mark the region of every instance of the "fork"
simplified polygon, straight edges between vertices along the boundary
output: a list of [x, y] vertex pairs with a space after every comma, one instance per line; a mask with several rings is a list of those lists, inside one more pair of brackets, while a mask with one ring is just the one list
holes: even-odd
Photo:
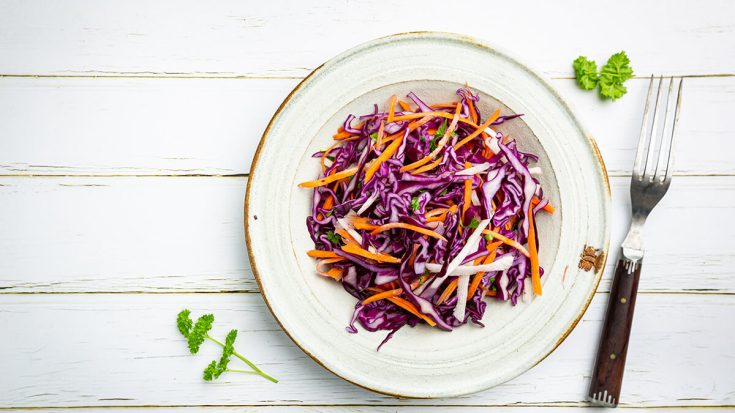
[[[631, 226], [623, 243], [615, 269], [604, 324], [592, 377], [588, 398], [593, 404], [608, 407], [616, 407], [619, 401], [636, 296], [644, 253], [642, 238], [642, 232], [647, 217], [668, 190], [672, 177], [672, 151], [675, 128], [678, 121], [683, 79], [679, 78], [657, 79], [651, 76], [630, 188], [632, 211]], [[668, 83], [668, 93], [662, 93], [664, 83]], [[651, 101], [656, 88], [656, 100], [651, 108]]]

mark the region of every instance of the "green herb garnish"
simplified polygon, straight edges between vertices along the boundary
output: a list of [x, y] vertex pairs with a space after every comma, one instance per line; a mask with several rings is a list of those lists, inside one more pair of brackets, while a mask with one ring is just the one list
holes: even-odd
[[575, 72], [576, 81], [581, 88], [585, 90], [589, 90], [594, 89], [597, 85], [599, 80], [599, 76], [597, 72], [597, 65], [595, 61], [590, 60], [585, 56], [579, 56], [573, 63], [573, 65]]
[[433, 152], [436, 148], [438, 144], [438, 142], [443, 136], [446, 132], [447, 126], [447, 120], [445, 119], [438, 129], [434, 135], [434, 136], [430, 143], [430, 151]]
[[[204, 371], [203, 377], [207, 382], [216, 379], [224, 372], [237, 372], [249, 374], [257, 374], [277, 384], [278, 380], [265, 373], [254, 364], [243, 356], [234, 350], [234, 345], [237, 335], [237, 330], [233, 329], [228, 333], [224, 344], [210, 336], [208, 333], [211, 329], [214, 321], [214, 316], [210, 314], [201, 315], [194, 324], [190, 316], [190, 310], [184, 309], [177, 316], [177, 326], [182, 335], [187, 339], [189, 349], [192, 354], [198, 353], [201, 345], [205, 340], [209, 340], [219, 345], [223, 348], [223, 353], [219, 361], [213, 360]], [[228, 367], [232, 354], [248, 365], [253, 370], [239, 370], [229, 369]]]
[[633, 77], [633, 71], [630, 65], [630, 61], [624, 51], [612, 55], [598, 73], [596, 62], [587, 58], [586, 56], [579, 56], [573, 63], [576, 81], [581, 88], [586, 90], [590, 90], [598, 86], [600, 95], [604, 98], [610, 99], [614, 101], [620, 98], [627, 92], [627, 88], [622, 84], [627, 80]]
[[622, 96], [627, 92], [627, 88], [623, 84], [623, 82], [633, 77], [633, 71], [630, 65], [630, 61], [624, 51], [612, 55], [604, 66], [601, 68], [599, 85], [600, 87], [600, 94], [604, 97], [612, 99], [614, 101]]
[[469, 228], [475, 229], [478, 228], [480, 222], [479, 221], [476, 217], [473, 217], [471, 221], [467, 226]]
[[332, 231], [328, 231], [327, 230], [326, 235], [328, 239], [333, 245], [337, 245], [340, 243], [341, 239], [341, 237], [339, 235]]
[[420, 207], [419, 202], [419, 200], [417, 196], [414, 196], [411, 201], [411, 207], [413, 211], [418, 211]]
[[371, 139], [374, 143], [377, 142], [378, 133], [376, 132], [374, 132], [369, 135]]
[[486, 241], [487, 242], [491, 242], [493, 240], [493, 236], [490, 234], [485, 234], [483, 235]]

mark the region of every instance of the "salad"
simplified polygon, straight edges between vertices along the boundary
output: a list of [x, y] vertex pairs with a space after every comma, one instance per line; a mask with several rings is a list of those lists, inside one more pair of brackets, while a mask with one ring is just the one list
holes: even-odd
[[541, 278], [544, 273], [538, 259], [539, 249], [535, 217], [539, 212], [554, 213], [553, 209], [534, 174], [540, 173], [528, 164], [538, 161], [538, 156], [520, 151], [514, 138], [495, 131], [492, 127], [521, 116], [517, 114], [502, 115], [499, 109], [484, 119], [477, 106], [479, 96], [466, 87], [457, 91], [458, 101], [429, 105], [411, 91], [406, 101], [391, 97], [386, 111], [380, 111], [376, 103], [373, 112], [359, 117], [350, 114], [335, 134], [333, 146], [312, 155], [322, 164], [319, 179], [301, 183], [300, 187], [313, 188], [312, 211], [305, 221], [315, 246], [307, 255], [316, 259], [316, 273], [341, 283], [344, 289], [358, 300], [346, 331], [357, 333], [356, 322], [368, 331], [390, 331], [377, 350], [403, 327], [422, 323], [447, 331], [470, 322], [481, 326], [487, 303], [483, 299], [510, 300], [514, 306], [518, 299], [542, 294]]

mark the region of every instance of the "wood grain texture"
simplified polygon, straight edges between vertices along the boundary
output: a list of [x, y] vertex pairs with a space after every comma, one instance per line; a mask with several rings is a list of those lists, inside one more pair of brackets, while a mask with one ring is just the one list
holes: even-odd
[[[47, 295], [0, 295], [0, 328], [14, 333], [0, 341], [0, 354], [14, 355], [3, 360], [4, 370], [15, 374], [0, 374], [0, 405], [8, 407], [59, 406], [231, 405], [425, 405], [584, 404], [594, 354], [607, 294], [598, 294], [583, 319], [565, 342], [541, 364], [510, 382], [486, 392], [461, 398], [430, 400], [404, 400], [383, 396], [355, 387], [324, 370], [293, 345], [275, 323], [257, 294], [229, 294]], [[639, 296], [634, 334], [631, 340], [623, 397], [625, 405], [638, 406], [735, 405], [735, 376], [729, 373], [735, 366], [735, 336], [730, 318], [735, 296], [649, 295]], [[210, 360], [220, 356], [216, 345], [204, 345], [199, 355], [190, 355], [174, 324], [177, 311], [188, 306], [195, 316], [209, 310], [217, 316], [212, 335], [222, 337], [231, 327], [240, 329], [237, 348], [282, 382], [275, 384], [253, 376], [225, 375], [220, 382], [204, 383], [200, 374]]]
[[[0, 248], [3, 258], [0, 262], [0, 293], [67, 292], [95, 292], [258, 291], [248, 263], [243, 232], [243, 202], [246, 178], [210, 178], [60, 177], [54, 178], [6, 177], [0, 179]], [[735, 177], [676, 177], [667, 195], [649, 219], [646, 227], [647, 261], [640, 288], [643, 292], [684, 292], [735, 293], [735, 279], [731, 274], [735, 265], [731, 245], [735, 244], [735, 223], [729, 218], [735, 206]], [[627, 228], [630, 208], [628, 193], [629, 178], [612, 178], [613, 214], [612, 246], [619, 245]], [[700, 222], [699, 236], [716, 242], [695, 242], [684, 225], [670, 225], [694, 217]], [[613, 260], [611, 256], [599, 290], [608, 292]]]
[[[298, 81], [293, 79], [100, 79], [0, 78], [0, 122], [3, 126], [0, 142], [0, 174], [75, 175], [103, 174], [108, 175], [228, 175], [248, 173], [255, 148], [273, 112]], [[684, 85], [681, 116], [677, 136], [681, 143], [676, 149], [676, 174], [697, 175], [734, 174], [735, 166], [728, 150], [715, 151], [711, 148], [731, 148], [735, 127], [728, 117], [735, 109], [735, 77], [687, 78]], [[577, 110], [577, 114], [597, 141], [611, 175], [629, 175], [635, 154], [648, 79], [628, 81], [629, 92], [625, 97], [613, 103], [599, 99], [596, 92], [581, 91], [572, 80], [558, 79], [551, 82]]]
[[[616, 24], [601, 31], [604, 20], [596, 7], [587, 7], [574, 0], [551, 2], [499, 2], [491, 4], [478, 0], [463, 2], [461, 6], [447, 9], [446, 3], [438, 0], [401, 2], [388, 7], [367, 0], [294, 2], [284, 1], [245, 3], [232, 0], [208, 4], [193, 2], [150, 2], [136, 0], [112, 9], [90, 0], [75, 0], [61, 4], [47, 0], [4, 0], [0, 5], [0, 23], [3, 51], [0, 73], [50, 75], [237, 76], [303, 76], [327, 59], [358, 43], [397, 32], [428, 30], [457, 32], [485, 39], [516, 53], [548, 75], [570, 76], [572, 60], [580, 54], [586, 54], [600, 62], [621, 49], [628, 51], [638, 75], [646, 76], [651, 73], [698, 74], [735, 73], [735, 5], [727, 0], [709, 0], [696, 7], [682, 0], [664, 3], [627, 0], [616, 2]], [[461, 16], [478, 16], [477, 24], [468, 24]]]

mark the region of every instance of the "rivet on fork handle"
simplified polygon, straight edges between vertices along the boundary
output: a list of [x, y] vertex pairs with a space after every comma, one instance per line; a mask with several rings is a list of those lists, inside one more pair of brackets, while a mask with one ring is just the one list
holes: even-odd
[[589, 398], [593, 403], [609, 407], [616, 407], [619, 401], [627, 353], [629, 335], [633, 320], [634, 310], [642, 260], [633, 261], [623, 257], [619, 259], [616, 265], [614, 279], [608, 302], [607, 314], [599, 346], [589, 394]]

